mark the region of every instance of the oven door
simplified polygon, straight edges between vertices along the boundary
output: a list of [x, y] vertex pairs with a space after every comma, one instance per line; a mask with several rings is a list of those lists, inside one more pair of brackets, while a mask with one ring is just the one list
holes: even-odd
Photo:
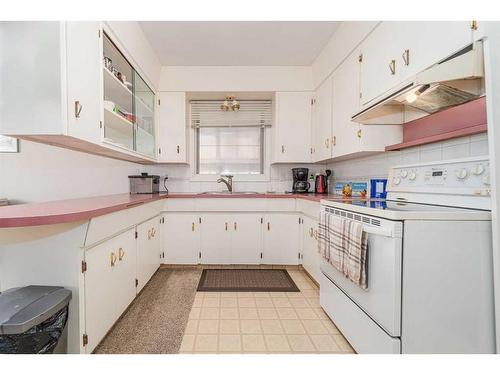
[[[368, 236], [368, 265], [367, 269], [368, 283], [368, 289], [363, 289], [351, 281], [323, 258], [321, 262], [321, 272], [333, 283], [351, 300], [360, 308], [376, 323], [391, 336], [398, 337], [401, 333], [401, 302], [402, 270], [402, 222], [378, 219], [374, 220], [381, 225], [375, 226], [368, 224], [364, 224], [364, 230]], [[359, 218], [365, 222], [374, 222], [373, 218], [355, 214]], [[342, 216], [346, 217], [345, 212]]]

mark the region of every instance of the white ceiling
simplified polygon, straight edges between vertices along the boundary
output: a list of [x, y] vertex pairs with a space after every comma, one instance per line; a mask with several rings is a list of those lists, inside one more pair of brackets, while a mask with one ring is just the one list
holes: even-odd
[[337, 28], [340, 22], [286, 21], [248, 21], [244, 22], [194, 21], [147, 21], [139, 23], [163, 65], [178, 66], [296, 66], [311, 65]]

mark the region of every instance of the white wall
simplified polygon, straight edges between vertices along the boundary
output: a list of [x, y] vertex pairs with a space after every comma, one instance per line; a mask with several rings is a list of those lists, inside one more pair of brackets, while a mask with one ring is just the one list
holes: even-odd
[[20, 153], [0, 153], [0, 197], [19, 202], [26, 202], [49, 201], [129, 192], [128, 175], [146, 171], [142, 165], [87, 154], [47, 145], [20, 140]]
[[332, 36], [330, 40], [312, 64], [313, 88], [317, 88], [343, 61], [368, 35], [380, 22], [375, 21], [344, 21]]
[[229, 92], [234, 91], [238, 92], [251, 91], [308, 91], [313, 89], [312, 80], [312, 68], [308, 66], [163, 66], [161, 72], [159, 91], [200, 91]]

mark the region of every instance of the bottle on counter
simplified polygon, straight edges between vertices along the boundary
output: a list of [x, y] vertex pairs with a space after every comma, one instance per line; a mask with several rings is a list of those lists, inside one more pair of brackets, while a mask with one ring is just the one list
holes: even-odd
[[309, 179], [310, 187], [308, 192], [311, 193], [311, 192], [313, 193], [315, 189], [315, 178], [314, 174], [311, 173]]

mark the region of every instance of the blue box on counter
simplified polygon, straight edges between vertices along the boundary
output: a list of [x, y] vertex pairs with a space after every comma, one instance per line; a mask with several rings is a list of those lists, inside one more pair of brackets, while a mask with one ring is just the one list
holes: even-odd
[[373, 198], [378, 198], [385, 199], [386, 195], [387, 179], [371, 179], [370, 182], [370, 192], [371, 190], [370, 197]]

